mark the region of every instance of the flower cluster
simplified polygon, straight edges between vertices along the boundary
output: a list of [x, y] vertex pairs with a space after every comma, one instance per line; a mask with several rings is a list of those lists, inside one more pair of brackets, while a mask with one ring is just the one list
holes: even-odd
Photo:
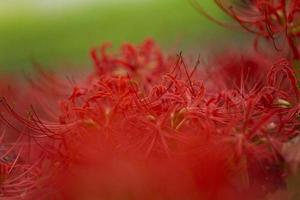
[[[7, 199], [181, 199], [241, 199], [247, 191], [248, 199], [262, 199], [268, 194], [286, 187], [286, 177], [288, 172], [283, 151], [284, 145], [299, 135], [299, 91], [296, 78], [288, 60], [282, 58], [275, 61], [255, 53], [250, 53], [246, 56], [235, 53], [222, 55], [211, 61], [208, 66], [198, 67], [200, 60], [193, 63], [186, 62], [182, 54], [171, 56], [165, 56], [153, 40], [146, 40], [143, 44], [136, 46], [129, 44], [123, 45], [119, 54], [107, 53], [108, 44], [92, 49], [90, 53], [96, 69], [85, 79], [68, 90], [69, 84], [41, 71], [39, 77], [29, 80], [30, 85], [24, 94], [12, 103], [3, 98], [0, 106], [1, 150], [1, 161], [0, 197]], [[15, 95], [17, 88], [8, 91], [3, 87], [8, 98]], [[24, 104], [24, 98], [33, 98], [29, 101], [36, 102], [33, 106]]]
[[[300, 20], [299, 12], [300, 4], [295, 0], [246, 0], [242, 1], [214, 0], [222, 9], [248, 31], [272, 41], [279, 53], [269, 56], [263, 55], [254, 49], [243, 54], [232, 51], [217, 56], [204, 64], [199, 58], [193, 62], [182, 55], [166, 55], [152, 39], [145, 40], [141, 45], [124, 44], [117, 53], [109, 51], [110, 43], [91, 49], [90, 54], [95, 69], [86, 78], [80, 77], [75, 81], [69, 78], [65, 79], [42, 70], [38, 64], [34, 64], [38, 73], [34, 78], [26, 75], [27, 87], [22, 81], [21, 86], [13, 85], [14, 77], [0, 77], [0, 199], [167, 199], [250, 200], [296, 197], [300, 194], [292, 193], [277, 197], [278, 191], [286, 191], [288, 177], [298, 171], [299, 164], [300, 90], [295, 65], [300, 58], [298, 47]], [[203, 14], [218, 23], [224, 25], [208, 15], [205, 11], [198, 7]], [[280, 41], [285, 47], [281, 52]]]

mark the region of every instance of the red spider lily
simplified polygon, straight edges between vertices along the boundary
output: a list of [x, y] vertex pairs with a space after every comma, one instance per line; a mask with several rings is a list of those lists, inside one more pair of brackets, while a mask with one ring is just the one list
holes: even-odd
[[282, 35], [286, 36], [287, 42], [291, 49], [295, 59], [299, 59], [299, 55], [298, 44], [296, 41], [299, 36], [299, 11], [300, 5], [299, 1], [295, 0], [270, 0], [272, 1], [259, 0], [249, 1], [237, 3], [230, 3], [221, 1], [217, 1], [218, 5], [223, 8], [223, 10], [234, 18], [247, 30], [260, 36], [270, 39], [274, 42], [274, 46], [277, 48], [281, 48], [277, 41], [279, 41], [278, 37]]
[[[106, 72], [111, 73], [114, 75], [119, 75], [124, 76], [129, 75], [133, 79], [139, 78], [143, 78], [145, 80], [137, 80], [142, 83], [146, 82], [150, 83], [155, 79], [157, 79], [162, 73], [166, 72], [167, 68], [171, 63], [169, 62], [173, 59], [165, 58], [165, 57], [160, 50], [160, 48], [156, 45], [152, 39], [149, 39], [139, 46], [134, 46], [130, 44], [125, 44], [121, 47], [121, 51], [120, 55], [111, 55], [107, 54], [107, 50], [110, 46], [110, 44], [103, 44], [100, 49], [100, 57], [99, 57], [97, 48], [93, 48], [91, 51], [91, 57], [94, 63], [96, 69], [96, 73], [101, 75]], [[146, 86], [147, 84], [143, 84]]]
[[[125, 45], [119, 54], [109, 54], [102, 50], [100, 58], [95, 48], [91, 53], [96, 69], [86, 81], [73, 87], [68, 96], [64, 97], [61, 90], [63, 83], [46, 74], [41, 74], [42, 85], [30, 82], [36, 92], [31, 91], [34, 97], [43, 92], [43, 86], [57, 92], [48, 94], [47, 98], [41, 100], [51, 105], [51, 110], [39, 106], [31, 108], [28, 115], [19, 114], [19, 108], [11, 106], [3, 99], [1, 103], [0, 125], [3, 130], [1, 144], [4, 148], [1, 153], [2, 158], [11, 153], [14, 157], [8, 162], [3, 160], [0, 164], [5, 165], [1, 186], [3, 197], [75, 199], [118, 199], [122, 198], [137, 199], [200, 199], [241, 199], [247, 191], [249, 199], [258, 199], [273, 191], [285, 187], [285, 161], [282, 155], [282, 147], [290, 140], [298, 135], [299, 91], [296, 85], [297, 81], [288, 61], [280, 60], [275, 63], [257, 54], [249, 56], [225, 55], [212, 62], [213, 68], [196, 70], [199, 61], [194, 65], [186, 63], [182, 55], [172, 57], [164, 56], [152, 41], [147, 41], [140, 46]], [[58, 106], [53, 106], [56, 99], [60, 98]]]
[[[259, 37], [263, 37], [272, 42], [274, 46], [277, 50], [284, 50], [287, 45], [296, 60], [300, 58], [298, 47], [299, 29], [299, 19], [300, 4], [298, 0], [247, 0], [243, 1], [229, 0], [215, 0], [215, 3], [227, 14], [233, 18], [246, 30], [256, 35], [258, 40]], [[222, 23], [210, 16], [200, 7], [196, 0], [190, 0], [196, 7], [199, 11], [212, 20], [224, 26], [229, 27], [225, 23]], [[228, 28], [233, 28], [231, 26]]]

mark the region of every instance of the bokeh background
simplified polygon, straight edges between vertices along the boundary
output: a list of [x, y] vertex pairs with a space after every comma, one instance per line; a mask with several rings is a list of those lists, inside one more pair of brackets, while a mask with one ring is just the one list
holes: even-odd
[[[0, 73], [17, 71], [30, 69], [33, 59], [43, 64], [44, 68], [82, 68], [91, 66], [88, 54], [90, 48], [101, 44], [106, 41], [111, 41], [114, 47], [118, 47], [123, 42], [132, 42], [137, 43], [148, 37], [153, 37], [167, 51], [181, 51], [185, 53], [196, 52], [215, 46], [220, 46], [228, 38], [236, 38], [233, 33], [211, 22], [204, 17], [186, 0], [0, 0]], [[209, 13], [217, 18], [224, 18], [220, 10], [213, 4], [213, 0], [198, 0]]]

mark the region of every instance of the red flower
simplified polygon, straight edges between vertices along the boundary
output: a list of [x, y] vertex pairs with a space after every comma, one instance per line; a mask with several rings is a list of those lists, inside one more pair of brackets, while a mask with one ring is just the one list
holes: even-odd
[[288, 45], [292, 51], [296, 59], [299, 59], [299, 55], [298, 44], [296, 41], [299, 36], [299, 20], [300, 2], [297, 0], [285, 1], [287, 0], [273, 0], [269, 1], [261, 0], [253, 0], [245, 1], [237, 3], [233, 3], [230, 1], [224, 1], [216, 1], [219, 6], [228, 14], [238, 21], [240, 25], [248, 31], [271, 40], [274, 44], [277, 49], [282, 49], [282, 45], [280, 39], [281, 36], [285, 36]]
[[[1, 140], [5, 155], [11, 148], [16, 156], [9, 164], [1, 160], [2, 165], [13, 166], [10, 174], [5, 171], [3, 176], [8, 186], [1, 184], [4, 197], [45, 198], [86, 199], [90, 198], [105, 199], [118, 199], [122, 198], [139, 199], [185, 199], [240, 199], [246, 191], [250, 199], [256, 199], [285, 186], [283, 160], [281, 150], [284, 143], [297, 135], [299, 91], [296, 85], [297, 81], [288, 61], [282, 60], [275, 63], [257, 54], [242, 56], [235, 54], [231, 56], [225, 55], [210, 64], [216, 67], [207, 69], [196, 69], [199, 62], [194, 65], [186, 63], [182, 55], [175, 57], [164, 56], [152, 41], [147, 41], [140, 46], [125, 45], [119, 54], [108, 54], [103, 51], [100, 59], [94, 49], [91, 53], [97, 69], [83, 82], [74, 86], [67, 97], [62, 97], [57, 107], [32, 109], [29, 117], [25, 117], [3, 100], [1, 104], [1, 126], [5, 131], [2, 136], [15, 135], [11, 140]], [[47, 97], [46, 103], [53, 104], [52, 100], [60, 95], [61, 82], [42, 74], [44, 85], [56, 91], [53, 98]], [[40, 93], [41, 86], [31, 82], [31, 86], [36, 87]], [[19, 182], [12, 182], [17, 175]], [[8, 145], [10, 141], [17, 147]], [[53, 111], [60, 110], [56, 116]], [[6, 189], [13, 186], [13, 190]]]
[[[273, 43], [273, 46], [279, 51], [283, 52], [288, 48], [293, 55], [293, 58], [300, 59], [298, 39], [300, 35], [299, 27], [300, 27], [299, 21], [300, 17], [300, 2], [297, 0], [247, 0], [243, 1], [227, 0], [215, 0], [215, 2], [223, 11], [234, 19], [247, 31], [255, 34], [257, 40], [261, 37], [265, 38]], [[197, 2], [197, 0], [190, 0], [195, 7], [205, 16], [217, 23], [228, 28], [233, 28], [234, 26], [219, 21], [205, 12]]]

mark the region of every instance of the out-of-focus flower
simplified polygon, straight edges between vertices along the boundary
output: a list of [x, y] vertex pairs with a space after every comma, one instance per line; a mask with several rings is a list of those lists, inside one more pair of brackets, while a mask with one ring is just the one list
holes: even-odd
[[[288, 48], [292, 54], [294, 59], [300, 59], [299, 48], [299, 44], [298, 42], [300, 34], [300, 2], [297, 0], [214, 0], [217, 5], [227, 14], [237, 21], [244, 29], [256, 35], [257, 39], [261, 37], [265, 38], [273, 43], [273, 45], [277, 50], [284, 51]], [[197, 0], [190, 0], [198, 9], [202, 13], [213, 21], [230, 28], [234, 27], [218, 21], [211, 16], [201, 8]]]
[[251, 32], [259, 36], [264, 37], [273, 41], [275, 47], [279, 49], [282, 48], [280, 42], [280, 37], [284, 35], [286, 40], [296, 59], [300, 59], [299, 54], [298, 45], [297, 41], [300, 33], [299, 31], [300, 23], [299, 24], [300, 16], [300, 2], [297, 0], [272, 0], [268, 1], [262, 0], [237, 1], [217, 0], [217, 4], [228, 14], [238, 21], [242, 27]]

